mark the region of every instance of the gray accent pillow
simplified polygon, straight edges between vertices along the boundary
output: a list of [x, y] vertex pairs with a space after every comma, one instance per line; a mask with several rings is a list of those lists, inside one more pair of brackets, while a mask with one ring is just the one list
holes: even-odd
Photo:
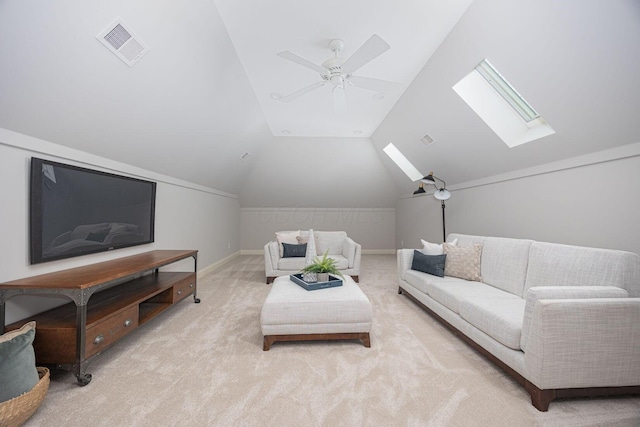
[[417, 250], [414, 250], [414, 254], [411, 269], [440, 277], [444, 277], [446, 254], [438, 255], [426, 255]]
[[35, 354], [32, 344], [35, 337], [35, 322], [33, 321], [24, 325], [20, 329], [8, 332], [0, 337], [0, 403], [9, 400], [31, 390], [36, 385], [39, 380], [39, 376], [35, 364]]
[[307, 243], [301, 244], [294, 244], [282, 243], [283, 247], [283, 258], [296, 257], [305, 257], [307, 248]]

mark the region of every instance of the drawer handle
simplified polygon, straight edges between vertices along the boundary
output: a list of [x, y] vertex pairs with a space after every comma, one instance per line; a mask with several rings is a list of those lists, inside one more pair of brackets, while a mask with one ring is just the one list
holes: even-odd
[[192, 283], [188, 286], [191, 288], [193, 288], [194, 284]]
[[125, 319], [124, 326], [126, 327], [130, 326], [132, 324], [132, 320], [128, 319], [126, 321]]
[[182, 291], [183, 290], [178, 290], [177, 295], [181, 295]]
[[98, 345], [104, 341], [104, 337], [103, 335], [99, 335], [93, 340], [94, 345]]

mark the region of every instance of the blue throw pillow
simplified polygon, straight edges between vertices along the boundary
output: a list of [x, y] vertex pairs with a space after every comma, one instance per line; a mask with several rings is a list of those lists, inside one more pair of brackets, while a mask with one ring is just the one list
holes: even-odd
[[32, 321], [26, 324], [20, 329], [8, 332], [4, 335], [0, 335], [0, 402], [9, 400], [31, 390], [39, 380], [39, 376], [35, 364], [35, 353], [32, 345], [35, 335], [35, 322]]
[[283, 258], [294, 257], [305, 257], [307, 248], [307, 243], [301, 244], [294, 244], [282, 243], [283, 247]]
[[426, 255], [415, 249], [411, 269], [440, 277], [444, 277], [446, 254], [438, 255]]

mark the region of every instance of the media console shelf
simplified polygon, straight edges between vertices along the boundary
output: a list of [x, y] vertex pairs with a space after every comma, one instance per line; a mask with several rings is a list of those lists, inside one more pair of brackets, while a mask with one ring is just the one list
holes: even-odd
[[[196, 278], [197, 266], [197, 250], [156, 250], [140, 254], [75, 268], [12, 281], [0, 284], [0, 331], [16, 329], [31, 320], [36, 320], [36, 335], [34, 346], [37, 362], [41, 364], [51, 364], [74, 373], [80, 386], [91, 382], [91, 374], [85, 372], [88, 364], [104, 350], [139, 326], [188, 296], [193, 294], [194, 302], [198, 303]], [[5, 326], [5, 301], [18, 295], [64, 296], [73, 302]], [[160, 272], [158, 268], [192, 257], [194, 262], [194, 272]]]

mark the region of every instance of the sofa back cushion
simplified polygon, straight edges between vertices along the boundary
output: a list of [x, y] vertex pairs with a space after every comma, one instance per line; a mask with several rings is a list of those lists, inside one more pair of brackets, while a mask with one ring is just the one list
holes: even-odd
[[488, 237], [484, 240], [481, 264], [481, 271], [483, 282], [522, 298], [524, 294], [525, 281], [527, 273], [530, 247], [533, 242], [532, 240], [492, 237]]
[[344, 231], [314, 231], [314, 233], [317, 237], [317, 251], [319, 255], [323, 255], [328, 249], [328, 255], [342, 255], [343, 245], [347, 237], [347, 233]]
[[482, 282], [520, 297], [523, 297], [528, 263], [529, 249], [533, 241], [530, 240], [480, 236], [459, 234], [452, 233], [447, 237], [447, 241], [458, 240], [458, 246], [469, 246], [473, 244], [483, 244], [480, 271]]
[[640, 297], [640, 257], [636, 254], [623, 251], [574, 246], [539, 242], [533, 242], [530, 249], [529, 262], [525, 284], [525, 291], [535, 286], [614, 286], [626, 289], [630, 297]]

